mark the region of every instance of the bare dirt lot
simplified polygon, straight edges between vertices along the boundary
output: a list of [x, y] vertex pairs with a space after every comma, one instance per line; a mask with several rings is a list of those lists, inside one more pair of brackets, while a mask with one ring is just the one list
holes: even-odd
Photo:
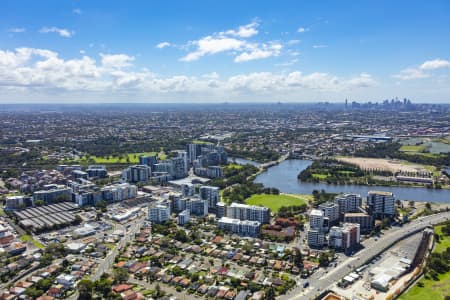
[[429, 172], [421, 165], [409, 163], [403, 161], [383, 159], [370, 158], [354, 157], [338, 157], [337, 159], [342, 162], [349, 163], [355, 165], [364, 170], [377, 170], [390, 171], [394, 173], [397, 172]]

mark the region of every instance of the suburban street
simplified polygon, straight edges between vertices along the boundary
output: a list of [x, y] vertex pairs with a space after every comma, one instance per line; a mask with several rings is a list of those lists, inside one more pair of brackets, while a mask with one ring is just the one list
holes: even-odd
[[305, 290], [300, 286], [278, 299], [312, 299], [335, 283], [336, 283], [353, 270], [363, 265], [373, 257], [387, 249], [400, 240], [412, 234], [420, 231], [432, 224], [436, 224], [444, 221], [450, 218], [450, 212], [446, 212], [424, 217], [415, 220], [401, 227], [395, 227], [384, 233], [377, 241], [372, 238], [363, 242], [364, 249], [357, 253], [352, 257], [343, 262], [326, 274], [321, 271], [314, 274], [306, 281], [310, 281], [310, 286]]

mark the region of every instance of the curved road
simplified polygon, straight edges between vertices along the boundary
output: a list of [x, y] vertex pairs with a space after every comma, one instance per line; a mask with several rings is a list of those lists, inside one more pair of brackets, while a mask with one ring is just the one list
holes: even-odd
[[444, 221], [450, 219], [450, 211], [419, 218], [401, 227], [395, 227], [387, 231], [376, 241], [372, 238], [363, 242], [364, 249], [356, 253], [355, 256], [348, 259], [344, 262], [333, 269], [327, 274], [318, 278], [311, 277], [310, 284], [312, 286], [304, 290], [300, 287], [279, 298], [284, 300], [293, 299], [309, 300], [314, 298], [323, 291], [328, 289], [335, 283], [339, 281], [345, 276], [353, 270], [361, 266], [374, 257], [390, 247], [397, 242], [407, 237], [424, 229], [431, 224], [436, 224]]

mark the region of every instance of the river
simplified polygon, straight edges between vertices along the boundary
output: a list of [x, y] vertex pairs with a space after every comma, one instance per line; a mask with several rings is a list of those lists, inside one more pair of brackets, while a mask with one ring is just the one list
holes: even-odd
[[369, 190], [389, 191], [394, 193], [397, 199], [406, 200], [410, 200], [426, 202], [431, 202], [450, 203], [450, 190], [431, 189], [416, 187], [399, 187], [377, 186], [351, 185], [338, 185], [322, 183], [312, 183], [302, 182], [297, 179], [297, 175], [303, 170], [307, 168], [313, 162], [308, 160], [297, 160], [287, 160], [277, 165], [271, 167], [256, 177], [255, 182], [264, 184], [267, 187], [274, 187], [285, 193], [306, 194], [311, 194], [313, 190], [320, 190], [324, 189], [326, 192], [339, 193], [357, 193], [365, 196]]

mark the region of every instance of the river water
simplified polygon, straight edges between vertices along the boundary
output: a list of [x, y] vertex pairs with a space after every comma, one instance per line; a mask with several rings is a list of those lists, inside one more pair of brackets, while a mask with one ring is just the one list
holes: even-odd
[[297, 179], [297, 175], [303, 170], [307, 168], [313, 162], [308, 160], [286, 160], [279, 164], [271, 167], [256, 177], [255, 182], [264, 184], [267, 187], [274, 187], [285, 193], [307, 194], [311, 194], [313, 190], [320, 190], [324, 189], [326, 192], [339, 193], [357, 193], [364, 197], [369, 190], [389, 191], [394, 193], [397, 199], [406, 200], [410, 200], [426, 202], [431, 202], [450, 203], [450, 190], [431, 189], [414, 187], [398, 187], [376, 186], [352, 185], [338, 185], [322, 183], [312, 183], [302, 182]]

